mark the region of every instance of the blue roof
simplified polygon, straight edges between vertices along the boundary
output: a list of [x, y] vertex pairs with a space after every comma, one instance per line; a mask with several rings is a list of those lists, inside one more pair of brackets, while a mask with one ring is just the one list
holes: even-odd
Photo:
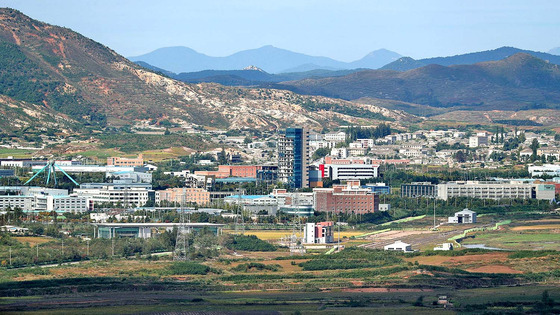
[[229, 177], [227, 178], [220, 178], [215, 180], [215, 182], [220, 183], [228, 183], [247, 182], [255, 182], [257, 181], [256, 178], [237, 177]]
[[241, 196], [241, 199], [257, 199], [265, 197], [273, 197], [269, 195], [240, 195], [242, 196], [236, 195], [231, 195], [233, 196], [228, 196], [224, 198], [231, 199], [239, 199]]

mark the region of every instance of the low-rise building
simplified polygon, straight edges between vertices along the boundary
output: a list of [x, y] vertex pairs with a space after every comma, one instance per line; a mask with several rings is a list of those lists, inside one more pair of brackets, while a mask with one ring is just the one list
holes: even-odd
[[468, 209], [463, 210], [455, 213], [453, 217], [448, 217], [448, 223], [469, 224], [476, 223], [476, 212], [472, 211]]
[[80, 185], [80, 188], [74, 189], [74, 192], [79, 196], [88, 197], [95, 203], [99, 204], [104, 202], [116, 204], [120, 204], [125, 207], [137, 207], [142, 206], [150, 200], [155, 201], [155, 191], [152, 190], [152, 185], [145, 183], [85, 183]]
[[437, 196], [438, 190], [437, 188], [438, 186], [429, 182], [413, 182], [409, 184], [405, 184], [401, 185], [401, 197], [405, 197], [414, 198], [423, 197], [434, 198]]
[[108, 157], [107, 160], [107, 165], [112, 166], [143, 166], [144, 164], [143, 155], [141, 154], [136, 158], [132, 158], [112, 157]]
[[552, 200], [555, 198], [555, 185], [516, 181], [455, 181], [437, 185], [437, 198], [445, 200], [454, 197], [465, 197], [485, 199], [529, 199]]
[[360, 214], [371, 213], [379, 211], [379, 195], [373, 193], [368, 189], [359, 188], [359, 181], [350, 181], [345, 185], [333, 185], [333, 188], [317, 188], [313, 189], [314, 199], [314, 206], [315, 210], [320, 212], [343, 213], [349, 213]]
[[202, 205], [206, 205], [210, 203], [210, 193], [204, 189], [200, 188], [169, 188], [169, 189], [157, 191], [155, 193], [155, 199], [156, 203], [160, 204], [164, 201], [171, 203], [175, 203], [180, 205], [193, 204]]
[[405, 243], [399, 240], [391, 244], [384, 246], [384, 250], [389, 251], [394, 251], [411, 252], [413, 251], [410, 244]]
[[321, 244], [332, 243], [334, 242], [333, 229], [334, 224], [331, 220], [327, 222], [311, 223], [306, 223], [304, 233], [303, 243], [310, 244]]

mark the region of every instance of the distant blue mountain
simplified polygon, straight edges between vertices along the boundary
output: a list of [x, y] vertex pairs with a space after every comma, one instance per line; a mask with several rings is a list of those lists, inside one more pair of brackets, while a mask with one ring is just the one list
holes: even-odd
[[548, 51], [549, 54], [556, 55], [560, 55], [560, 47], [555, 47], [557, 48], [554, 48]]
[[333, 70], [339, 70], [361, 68], [376, 69], [399, 58], [399, 54], [383, 49], [372, 52], [360, 60], [348, 63], [321, 56], [311, 56], [274, 47], [269, 45], [260, 48], [241, 51], [226, 57], [211, 57], [186, 47], [173, 47], [161, 48], [147, 54], [128, 58], [132, 61], [138, 62], [142, 61], [154, 67], [177, 73], [188, 72], [196, 72], [206, 70], [240, 70], [250, 65], [260, 68], [269, 73], [296, 72], [309, 71], [318, 69]]
[[518, 53], [525, 53], [537, 58], [547, 61], [554, 64], [560, 64], [560, 56], [554, 55], [547, 53], [519, 49], [514, 47], [503, 47], [492, 50], [478, 52], [446, 57], [438, 57], [415, 60], [409, 57], [403, 57], [380, 68], [386, 70], [406, 71], [419, 68], [427, 65], [434, 64], [445, 66], [458, 65], [466, 65], [490, 61], [496, 61], [501, 60]]

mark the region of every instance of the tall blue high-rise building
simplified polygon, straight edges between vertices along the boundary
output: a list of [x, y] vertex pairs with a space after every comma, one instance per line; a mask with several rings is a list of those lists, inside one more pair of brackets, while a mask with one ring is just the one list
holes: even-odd
[[278, 179], [282, 182], [286, 183], [293, 188], [302, 188], [309, 187], [309, 146], [308, 142], [309, 136], [309, 131], [304, 128], [287, 128], [284, 134], [279, 137], [278, 146]]

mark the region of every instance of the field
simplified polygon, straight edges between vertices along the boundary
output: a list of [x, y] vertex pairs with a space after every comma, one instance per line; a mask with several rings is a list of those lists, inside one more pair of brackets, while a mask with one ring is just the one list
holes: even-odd
[[15, 149], [9, 148], [0, 148], [0, 158], [6, 158], [10, 156], [17, 159], [18, 158], [30, 158], [38, 151], [34, 150]]
[[[367, 230], [347, 230], [341, 232], [345, 247], [343, 251], [325, 254], [326, 250], [310, 250], [306, 255], [292, 254], [284, 246], [269, 252], [224, 250], [217, 258], [196, 260], [194, 264], [208, 269], [203, 275], [187, 271], [171, 272], [176, 264], [169, 256], [138, 258], [118, 258], [42, 268], [5, 269], [0, 275], [0, 312], [5, 313], [91, 313], [138, 313], [188, 311], [219, 312], [225, 310], [243, 313], [275, 312], [289, 314], [296, 312], [330, 314], [345, 312], [360, 314], [379, 313], [432, 313], [444, 308], [434, 303], [442, 294], [449, 297], [455, 311], [476, 314], [487, 312], [537, 312], [544, 290], [556, 301], [560, 301], [560, 259], [557, 216], [550, 215], [537, 220], [512, 219], [510, 224], [491, 230], [498, 222], [503, 222], [506, 217], [484, 216], [480, 223], [467, 225], [447, 224], [434, 231], [432, 221], [427, 218], [382, 227], [381, 231], [358, 240], [349, 238], [371, 232]], [[433, 252], [431, 247], [472, 227], [486, 227], [486, 230], [469, 233], [460, 243], [484, 244], [501, 248], [508, 247], [512, 251], [495, 251], [459, 248], [449, 252]], [[292, 230], [248, 230], [244, 233], [272, 242], [291, 234]], [[406, 254], [379, 250], [382, 246], [396, 240], [409, 241], [418, 252]], [[20, 237], [20, 242], [33, 244], [34, 239]], [[551, 310], [560, 311], [560, 303], [552, 303]], [[526, 250], [542, 248], [550, 251]], [[49, 293], [49, 298], [39, 297]]]
[[41, 244], [49, 242], [53, 240], [52, 238], [44, 237], [14, 237], [15, 240], [22, 243], [29, 243], [31, 247], [37, 244]]
[[[263, 240], [275, 241], [279, 240], [284, 237], [288, 237], [292, 235], [292, 230], [246, 230], [245, 233], [247, 235], [254, 235]], [[345, 238], [355, 237], [363, 234], [368, 231], [350, 230], [341, 230], [340, 235], [341, 241]], [[335, 240], [337, 240], [339, 232], [335, 230], [334, 235]], [[302, 231], [296, 231], [296, 235], [299, 237], [302, 237]], [[231, 230], [224, 230], [225, 233], [235, 233], [235, 231]]]

